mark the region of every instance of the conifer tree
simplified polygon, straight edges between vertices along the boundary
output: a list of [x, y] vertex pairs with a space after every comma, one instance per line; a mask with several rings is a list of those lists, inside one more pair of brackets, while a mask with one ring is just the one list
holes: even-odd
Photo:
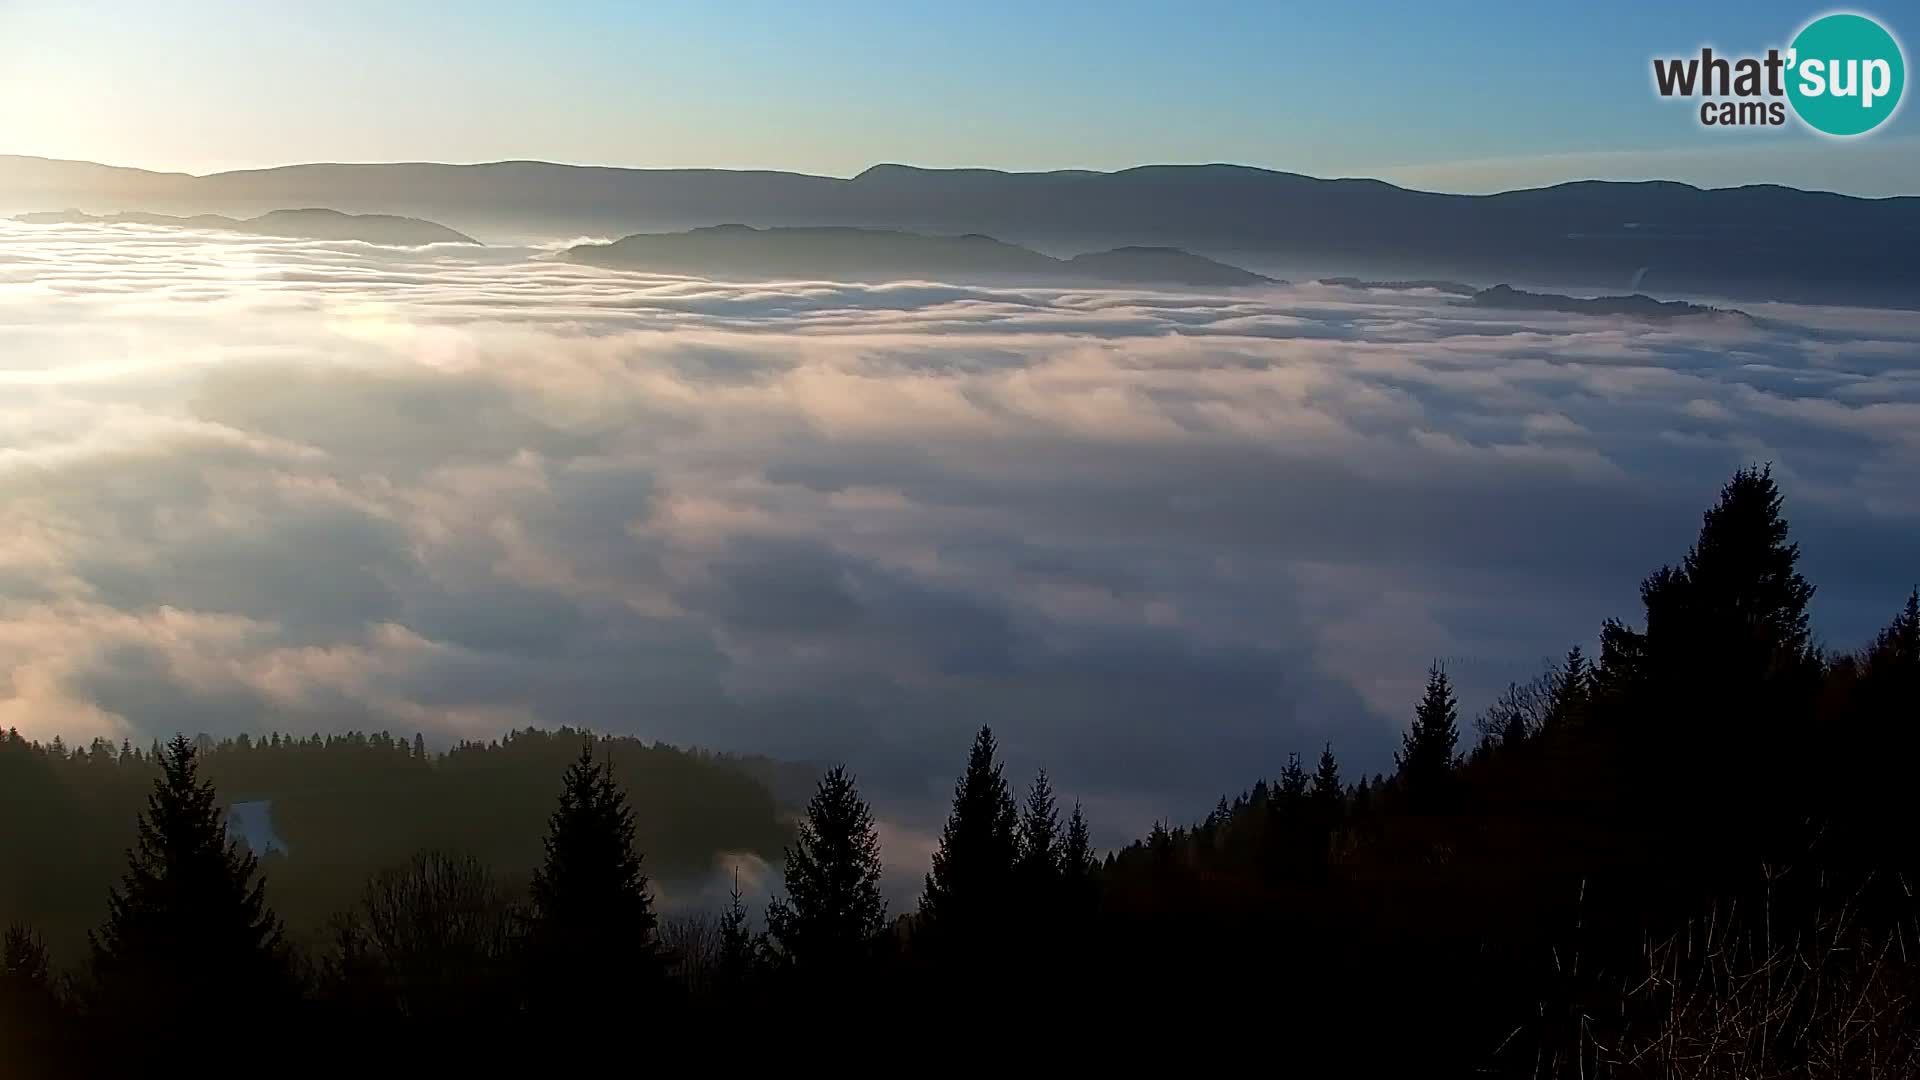
[[1069, 885], [1090, 882], [1097, 864], [1091, 845], [1089, 830], [1080, 804], [1076, 801], [1068, 822], [1064, 840], [1061, 846], [1061, 864], [1063, 877]]
[[196, 744], [183, 736], [175, 736], [160, 759], [162, 771], [138, 823], [136, 846], [128, 854], [128, 868], [119, 887], [109, 890], [107, 921], [97, 934], [90, 934], [92, 973], [100, 1010], [142, 1030], [157, 1031], [178, 1023], [265, 1010], [285, 1000], [292, 983], [280, 923], [268, 906], [256, 858], [228, 841], [213, 785], [198, 780]]
[[1808, 659], [1810, 638], [1807, 609], [1815, 588], [1796, 570], [1800, 546], [1789, 541], [1789, 526], [1782, 512], [1783, 498], [1767, 466], [1739, 470], [1723, 488], [1717, 503], [1704, 514], [1698, 538], [1678, 567], [1664, 567], [1642, 582], [1642, 596], [1646, 611], [1646, 647], [1661, 676], [1693, 685], [1733, 679], [1744, 685], [1769, 674], [1800, 667]]
[[1559, 668], [1551, 672], [1548, 682], [1548, 697], [1545, 708], [1544, 726], [1553, 727], [1575, 721], [1585, 709], [1591, 694], [1592, 677], [1581, 648], [1576, 644], [1568, 652]]
[[1304, 769], [1300, 755], [1296, 752], [1289, 752], [1288, 763], [1282, 772], [1279, 784], [1279, 801], [1283, 811], [1291, 813], [1303, 808], [1308, 794], [1310, 784], [1308, 776]]
[[1312, 782], [1310, 800], [1325, 814], [1336, 812], [1343, 799], [1344, 789], [1341, 780], [1337, 761], [1328, 742], [1324, 744]]
[[650, 993], [660, 972], [655, 915], [641, 856], [634, 848], [636, 820], [609, 762], [595, 760], [593, 739], [584, 739], [579, 757], [564, 773], [563, 788], [544, 840], [545, 859], [531, 882], [532, 909], [527, 940], [535, 974], [534, 992], [543, 1007], [570, 1012], [608, 1009], [628, 997]]
[[720, 918], [717, 964], [717, 980], [723, 994], [738, 993], [750, 980], [758, 951], [748, 923], [748, 914], [739, 885], [739, 875], [736, 867], [733, 883], [729, 893], [729, 904]]
[[878, 835], [871, 812], [844, 766], [836, 766], [823, 776], [808, 806], [807, 818], [800, 824], [795, 843], [785, 849], [785, 899], [771, 902], [766, 913], [769, 933], [785, 958], [804, 971], [826, 974], [844, 971], [863, 957], [870, 941], [882, 928], [886, 908], [878, 887], [882, 867]]
[[929, 929], [952, 938], [979, 940], [998, 936], [1009, 908], [1019, 850], [1016, 808], [996, 757], [997, 746], [990, 728], [983, 726], [975, 739], [965, 772], [957, 783], [953, 806], [932, 862], [919, 912]]
[[1877, 636], [1867, 651], [1866, 662], [1869, 676], [1913, 678], [1920, 673], [1920, 587], [1911, 590], [1903, 609]]
[[1410, 728], [1403, 736], [1403, 749], [1395, 756], [1400, 778], [1416, 808], [1429, 809], [1436, 805], [1447, 786], [1454, 764], [1458, 738], [1457, 703], [1444, 668], [1437, 663], [1430, 668], [1427, 686]]
[[1313, 826], [1313, 863], [1311, 868], [1315, 877], [1323, 877], [1327, 869], [1329, 856], [1333, 849], [1345, 815], [1345, 793], [1336, 759], [1329, 743], [1325, 743], [1314, 774], [1308, 800]]
[[1017, 870], [1020, 889], [1026, 890], [1031, 901], [1044, 902], [1055, 890], [1061, 875], [1060, 821], [1048, 776], [1044, 768], [1039, 770], [1026, 800], [1019, 828], [1019, 852]]

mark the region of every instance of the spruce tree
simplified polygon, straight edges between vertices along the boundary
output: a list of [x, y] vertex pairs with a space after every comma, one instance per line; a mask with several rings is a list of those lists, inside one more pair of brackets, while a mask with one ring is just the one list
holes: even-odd
[[1341, 780], [1338, 765], [1329, 743], [1325, 743], [1312, 779], [1310, 800], [1324, 816], [1336, 813], [1342, 801], [1344, 789]]
[[739, 885], [739, 875], [736, 867], [733, 883], [729, 893], [729, 905], [722, 913], [719, 925], [718, 955], [716, 965], [717, 983], [723, 996], [739, 993], [750, 980], [759, 951], [748, 923], [748, 914]]
[[1308, 794], [1310, 783], [1303, 766], [1301, 756], [1296, 752], [1289, 752], [1287, 765], [1282, 772], [1278, 787], [1280, 805], [1284, 813], [1293, 813], [1303, 808]]
[[953, 807], [932, 862], [919, 912], [929, 930], [948, 939], [979, 943], [1001, 936], [1011, 903], [1019, 850], [1016, 808], [996, 757], [997, 746], [990, 728], [983, 726], [974, 741], [966, 768], [956, 787]]
[[886, 910], [878, 885], [882, 869], [879, 839], [871, 812], [844, 766], [835, 766], [820, 780], [794, 844], [785, 849], [785, 899], [770, 902], [767, 913], [768, 932], [784, 957], [802, 970], [825, 975], [845, 971], [865, 955], [870, 942], [881, 930]]
[[1548, 696], [1543, 727], [1554, 728], [1576, 721], [1586, 708], [1591, 692], [1591, 676], [1582, 649], [1578, 645], [1571, 647], [1559, 668], [1551, 672], [1548, 682]]
[[1329, 856], [1334, 850], [1336, 837], [1342, 827], [1345, 807], [1345, 794], [1336, 759], [1329, 743], [1325, 743], [1312, 782], [1309, 799], [1315, 832], [1315, 862], [1313, 867], [1316, 877], [1324, 876], [1327, 868]]
[[1019, 887], [1024, 890], [1030, 903], [1045, 903], [1055, 890], [1061, 874], [1060, 825], [1055, 800], [1045, 768], [1039, 770], [1026, 800], [1019, 828], [1019, 852], [1017, 868]]
[[1920, 588], [1911, 590], [1904, 606], [1888, 626], [1879, 633], [1867, 651], [1865, 660], [1868, 677], [1911, 679], [1920, 674]]
[[1444, 668], [1436, 662], [1430, 669], [1426, 689], [1409, 730], [1403, 735], [1403, 748], [1396, 756], [1399, 776], [1415, 809], [1433, 809], [1441, 801], [1448, 786], [1454, 764], [1458, 739], [1457, 703]]
[[627, 998], [652, 992], [660, 972], [655, 915], [641, 856], [634, 848], [636, 820], [609, 762], [595, 760], [592, 737], [584, 740], [579, 758], [565, 770], [562, 791], [544, 840], [545, 859], [531, 882], [532, 909], [527, 938], [535, 974], [533, 990], [540, 1005], [557, 1011], [606, 1010]]
[[255, 857], [227, 838], [213, 785], [199, 781], [195, 743], [176, 735], [159, 760], [162, 770], [138, 822], [136, 846], [127, 853], [128, 868], [119, 886], [108, 891], [108, 919], [97, 934], [90, 934], [92, 974], [100, 1011], [145, 1032], [164, 1030], [182, 1023], [202, 1024], [211, 1016], [259, 1015], [283, 1002], [292, 984], [280, 923], [269, 908]]
[[1090, 882], [1098, 864], [1091, 846], [1089, 830], [1080, 804], [1076, 801], [1068, 822], [1064, 839], [1061, 846], [1061, 865], [1063, 878], [1069, 887]]

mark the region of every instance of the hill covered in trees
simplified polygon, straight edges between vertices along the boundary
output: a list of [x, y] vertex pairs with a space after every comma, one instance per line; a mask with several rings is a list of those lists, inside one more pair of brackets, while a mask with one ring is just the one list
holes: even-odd
[[576, 755], [545, 778], [549, 827], [524, 890], [471, 854], [424, 851], [369, 877], [312, 966], [295, 965], [253, 859], [221, 844], [212, 766], [220, 757], [179, 738], [161, 752], [136, 834], [84, 962], [63, 982], [30, 926], [8, 932], [0, 980], [21, 1062], [107, 1068], [149, 1052], [145, 1036], [218, 1012], [230, 1027], [222, 1051], [238, 1055], [254, 1037], [312, 1038], [329, 1053], [359, 1055], [452, 1030], [484, 1033], [460, 1045], [560, 1055], [600, 1025], [681, 1021], [658, 1039], [703, 1038], [692, 1025], [797, 1024], [826, 1053], [853, 1052], [875, 1029], [1015, 1047], [1030, 1037], [1088, 1058], [1255, 1046], [1313, 1074], [1552, 1077], [1907, 1077], [1920, 1073], [1920, 987], [1909, 774], [1920, 746], [1920, 590], [1890, 598], [1887, 628], [1855, 652], [1816, 647], [1782, 498], [1768, 469], [1750, 469], [1728, 482], [1684, 557], [1644, 579], [1639, 619], [1604, 621], [1593, 660], [1579, 647], [1465, 725], [1445, 669], [1432, 668], [1390, 774], [1347, 777], [1333, 747], [1289, 760], [1191, 825], [1157, 825], [1148, 837], [1096, 860], [1078, 806], [1064, 812], [1044, 772], [1022, 788], [1003, 774], [994, 733], [983, 726], [963, 767], [917, 911], [891, 914], [879, 894], [880, 834], [851, 774], [829, 770], [783, 854], [784, 882], [759, 925], [740, 890], [717, 919], [660, 921], [649, 896], [644, 818], [591, 742], [553, 737], [542, 752]]
[[438, 243], [479, 244], [472, 237], [428, 220], [384, 214], [349, 214], [322, 208], [275, 210], [245, 220], [210, 213], [185, 217], [151, 213], [125, 212], [98, 216], [75, 210], [21, 214], [14, 218], [22, 224], [133, 224], [161, 227], [233, 232], [272, 237], [326, 240], [355, 240], [377, 244], [415, 246]]
[[[465, 742], [436, 754], [417, 736], [409, 740], [384, 733], [196, 739], [200, 772], [219, 790], [222, 806], [270, 800], [272, 825], [289, 852], [266, 855], [270, 899], [286, 920], [290, 939], [305, 947], [323, 938], [327, 919], [350, 904], [369, 875], [425, 849], [458, 851], [522, 876], [534, 864], [557, 778], [581, 744], [578, 732], [526, 730], [487, 743]], [[0, 781], [10, 819], [45, 822], [48, 828], [0, 828], [0, 866], [26, 869], [0, 874], [0, 922], [28, 921], [40, 928], [61, 960], [71, 960], [105, 909], [105, 889], [113, 882], [134, 835], [134, 820], [161, 769], [162, 747], [95, 742], [88, 746], [40, 745], [0, 731]], [[603, 745], [638, 813], [637, 840], [659, 876], [709, 875], [723, 851], [775, 857], [791, 834], [779, 802], [760, 778], [762, 763], [619, 738]]]
[[786, 227], [764, 228], [727, 224], [673, 233], [637, 233], [612, 242], [577, 244], [561, 254], [566, 261], [602, 267], [751, 280], [789, 278], [864, 281], [922, 280], [1089, 284], [1148, 284], [1228, 287], [1272, 283], [1273, 279], [1172, 247], [1129, 246], [1059, 259], [984, 235], [929, 235], [897, 230], [841, 227]]

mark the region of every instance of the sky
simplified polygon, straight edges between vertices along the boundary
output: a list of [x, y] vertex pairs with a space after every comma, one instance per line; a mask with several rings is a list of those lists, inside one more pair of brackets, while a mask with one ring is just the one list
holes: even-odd
[[[1868, 195], [1920, 193], [1920, 113], [1908, 107], [1871, 137], [1836, 143], [1795, 127], [1737, 134], [1704, 130], [1686, 105], [1655, 98], [1649, 59], [1699, 50], [1762, 52], [1826, 9], [1778, 0], [1543, 4], [1021, 2], [621, 3], [203, 0], [158, 5], [121, 0], [0, 0], [0, 151], [195, 172], [317, 161], [536, 159], [619, 166], [773, 168], [846, 176], [878, 162], [1019, 169], [1120, 168], [1144, 163], [1229, 161], [1325, 176], [1367, 175], [1440, 190], [1485, 191], [1585, 178], [1684, 180], [1710, 186], [1770, 182]], [[1860, 9], [1909, 34], [1893, 5]]]

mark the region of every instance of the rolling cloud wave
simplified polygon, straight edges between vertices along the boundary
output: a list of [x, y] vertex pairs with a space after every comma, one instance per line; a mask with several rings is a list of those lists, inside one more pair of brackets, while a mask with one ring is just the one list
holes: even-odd
[[361, 244], [226, 238], [132, 227], [0, 227], [0, 723], [39, 737], [374, 727], [486, 738], [515, 723], [582, 724], [687, 743], [851, 762], [885, 802], [936, 813], [974, 725], [993, 722], [1019, 773], [1042, 762], [1111, 829], [1190, 812], [1324, 741], [1367, 769], [1382, 768], [1431, 658], [1449, 658], [1470, 709], [1612, 615], [1633, 616], [1638, 577], [1682, 552], [1717, 485], [1740, 463], [1774, 460], [1816, 583], [1816, 625], [1849, 647], [1886, 620], [1912, 576], [1920, 491], [1920, 320], [1910, 313], [1745, 305], [1758, 320], [1654, 323], [1459, 308], [1446, 296], [1306, 286], [1230, 293], [992, 289], [943, 284], [723, 283], [584, 270], [518, 250], [383, 249]]

